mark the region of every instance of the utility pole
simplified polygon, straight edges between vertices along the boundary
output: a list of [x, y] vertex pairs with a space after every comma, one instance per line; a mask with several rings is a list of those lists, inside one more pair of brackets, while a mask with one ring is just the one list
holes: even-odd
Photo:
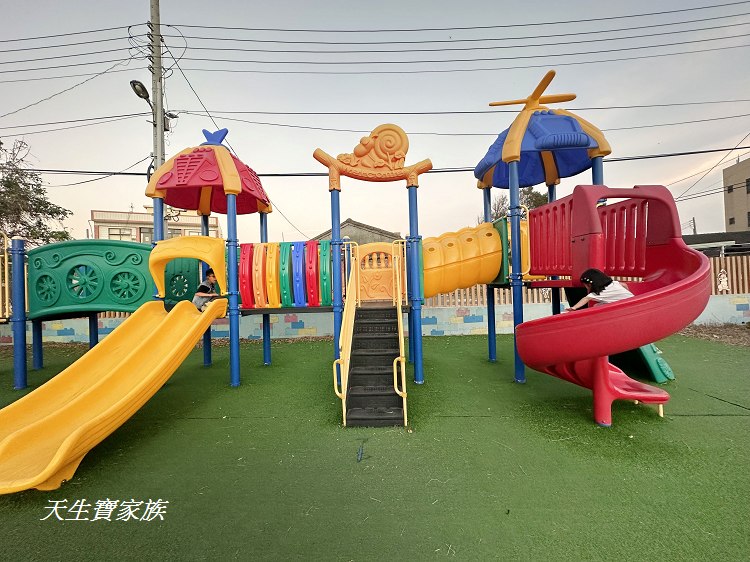
[[697, 234], [697, 228], [695, 218], [694, 216], [692, 219], [693, 236]]
[[156, 170], [165, 162], [165, 147], [164, 143], [165, 131], [165, 117], [163, 103], [162, 58], [162, 40], [160, 28], [160, 13], [159, 0], [150, 0], [150, 21], [149, 25], [151, 42], [151, 59], [153, 111], [153, 141], [155, 164]]

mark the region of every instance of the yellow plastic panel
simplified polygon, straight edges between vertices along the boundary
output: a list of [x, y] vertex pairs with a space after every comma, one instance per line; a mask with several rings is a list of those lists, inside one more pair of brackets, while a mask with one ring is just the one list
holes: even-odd
[[101, 342], [85, 355], [47, 383], [0, 411], [0, 493], [6, 494], [34, 488], [45, 490], [57, 489], [66, 480], [71, 478], [85, 454], [128, 420], [169, 378], [193, 349], [213, 320], [226, 315], [227, 299], [216, 299], [201, 313], [188, 301], [179, 302], [167, 315], [162, 302], [157, 301], [146, 303]]
[[[546, 276], [542, 275], [531, 275], [527, 273], [530, 271], [530, 249], [529, 226], [528, 220], [520, 220], [521, 246], [521, 261], [522, 279], [525, 281], [530, 281], [546, 279]], [[511, 234], [510, 223], [508, 223], [509, 241], [511, 240]]]
[[426, 238], [423, 242], [424, 284], [424, 295], [428, 297], [479, 284], [489, 283], [496, 278], [500, 268], [502, 257], [500, 236], [490, 223], [484, 223], [475, 228], [468, 227], [456, 232], [450, 232], [434, 238]]
[[266, 255], [267, 243], [259, 243], [254, 245], [253, 254], [253, 267], [252, 271], [253, 281], [254, 300], [256, 308], [268, 308], [268, 303], [266, 292], [266, 285], [265, 281], [266, 275]]
[[156, 285], [159, 296], [163, 298], [165, 294], [165, 269], [168, 262], [178, 258], [195, 258], [205, 262], [213, 269], [223, 294], [227, 294], [227, 289], [225, 259], [225, 248], [223, 239], [203, 236], [190, 236], [188, 237], [180, 237], [159, 241], [151, 252], [149, 260], [149, 269]]
[[272, 308], [278, 308], [281, 306], [280, 291], [280, 276], [279, 272], [280, 248], [280, 243], [268, 243], [266, 251], [266, 285], [268, 302], [268, 306]]

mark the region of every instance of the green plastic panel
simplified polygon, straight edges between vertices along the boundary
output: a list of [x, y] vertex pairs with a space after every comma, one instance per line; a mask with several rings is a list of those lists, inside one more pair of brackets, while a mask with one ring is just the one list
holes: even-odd
[[280, 289], [281, 303], [282, 307], [294, 307], [293, 293], [291, 283], [292, 275], [292, 262], [291, 257], [292, 243], [283, 241], [280, 245], [280, 267], [279, 265], [280, 283], [279, 285]]
[[148, 269], [148, 260], [151, 245], [123, 241], [103, 240], [79, 240], [55, 243], [30, 250], [27, 279], [29, 318], [51, 317], [101, 311], [132, 312], [144, 303], [152, 299], [154, 289]]
[[320, 257], [319, 266], [321, 301], [321, 306], [331, 306], [332, 302], [331, 271], [331, 240], [321, 240], [319, 247], [319, 255]]
[[508, 219], [504, 217], [496, 220], [492, 223], [494, 228], [498, 231], [501, 239], [502, 255], [502, 259], [500, 271], [497, 277], [488, 285], [506, 287], [509, 285], [509, 247], [508, 224]]
[[[28, 252], [27, 290], [29, 307], [28, 319], [84, 315], [93, 312], [111, 311], [120, 312], [132, 312], [153, 298], [154, 286], [148, 268], [148, 260], [152, 245], [125, 241], [105, 240], [76, 240], [56, 243], [33, 249]], [[173, 304], [182, 300], [192, 300], [199, 283], [199, 261], [192, 259], [178, 259], [169, 263], [166, 270], [167, 304]]]

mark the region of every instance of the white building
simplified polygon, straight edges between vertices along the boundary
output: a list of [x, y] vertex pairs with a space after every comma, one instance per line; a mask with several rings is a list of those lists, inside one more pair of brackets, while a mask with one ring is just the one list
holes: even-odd
[[[119, 211], [91, 210], [89, 237], [100, 239], [123, 240], [146, 243], [151, 243], [153, 238], [153, 206], [145, 206], [145, 211], [137, 212], [132, 210], [127, 212]], [[180, 236], [196, 236], [201, 235], [201, 216], [194, 211], [180, 211], [169, 209], [170, 213], [165, 228], [165, 239]], [[221, 230], [217, 216], [209, 216], [209, 237], [222, 237]]]

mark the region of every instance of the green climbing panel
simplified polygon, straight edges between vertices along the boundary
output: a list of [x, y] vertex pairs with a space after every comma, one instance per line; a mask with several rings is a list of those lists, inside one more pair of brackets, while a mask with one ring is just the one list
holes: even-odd
[[[56, 243], [33, 249], [28, 252], [27, 291], [28, 299], [28, 319], [71, 317], [102, 311], [132, 312], [153, 298], [154, 286], [148, 268], [148, 260], [152, 245], [125, 241], [105, 240], [76, 240]], [[198, 261], [193, 259], [178, 259], [169, 263], [166, 270], [167, 304], [173, 304], [182, 300], [191, 300], [199, 283]]]
[[291, 283], [292, 275], [292, 262], [291, 257], [292, 243], [286, 242], [280, 243], [280, 264], [279, 268], [280, 280], [279, 285], [280, 289], [281, 303], [281, 307], [294, 307], [293, 292]]
[[331, 271], [331, 240], [321, 240], [319, 247], [319, 270], [320, 280], [321, 306], [331, 306], [332, 302]]

